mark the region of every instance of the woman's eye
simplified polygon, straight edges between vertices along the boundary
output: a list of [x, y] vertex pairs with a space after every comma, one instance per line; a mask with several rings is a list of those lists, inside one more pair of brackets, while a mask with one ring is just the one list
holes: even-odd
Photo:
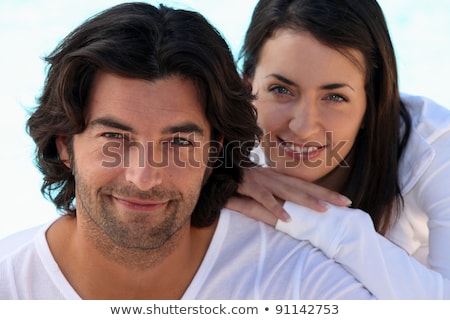
[[340, 95], [336, 94], [331, 94], [326, 97], [326, 100], [330, 100], [336, 102], [344, 102], [348, 101], [347, 99]]
[[287, 95], [291, 94], [290, 90], [285, 87], [281, 86], [274, 86], [268, 89], [270, 90], [268, 91], [273, 92], [277, 94], [286, 95]]

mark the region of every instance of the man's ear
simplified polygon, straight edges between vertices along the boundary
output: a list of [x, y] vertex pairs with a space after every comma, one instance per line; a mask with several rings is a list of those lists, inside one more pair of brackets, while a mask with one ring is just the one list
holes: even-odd
[[69, 148], [67, 141], [67, 136], [58, 136], [56, 139], [56, 145], [58, 152], [60, 160], [69, 168], [71, 168]]
[[218, 141], [217, 147], [217, 151], [216, 156], [218, 156], [222, 150], [223, 149], [224, 137], [222, 134], [217, 140], [218, 140], [217, 143]]
[[223, 148], [224, 137], [222, 134], [221, 136], [214, 140], [210, 142], [210, 148], [212, 148], [213, 150], [210, 149], [209, 151], [208, 160], [208, 166], [213, 167], [215, 162], [217, 161], [218, 157], [221, 152]]
[[220, 154], [221, 149], [222, 151], [224, 141], [224, 137], [225, 136], [221, 135], [218, 140], [220, 147], [218, 151]]

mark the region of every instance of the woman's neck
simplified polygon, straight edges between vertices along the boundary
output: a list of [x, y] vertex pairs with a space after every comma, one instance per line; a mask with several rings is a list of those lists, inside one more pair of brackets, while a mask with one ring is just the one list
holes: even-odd
[[326, 188], [337, 192], [342, 193], [346, 188], [351, 171], [354, 161], [354, 153], [353, 148], [345, 159], [338, 166], [325, 176], [315, 181], [316, 184]]

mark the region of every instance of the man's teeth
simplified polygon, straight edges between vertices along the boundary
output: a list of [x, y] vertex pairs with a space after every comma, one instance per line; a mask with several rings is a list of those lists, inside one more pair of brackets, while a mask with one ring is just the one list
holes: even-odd
[[319, 150], [319, 147], [312, 147], [314, 146], [306, 147], [300, 147], [288, 142], [284, 142], [285, 147], [297, 153], [310, 153]]

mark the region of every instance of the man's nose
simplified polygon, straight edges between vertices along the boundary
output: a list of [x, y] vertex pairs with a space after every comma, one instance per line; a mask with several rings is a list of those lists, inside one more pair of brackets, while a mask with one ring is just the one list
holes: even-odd
[[[161, 161], [156, 161], [154, 149], [149, 147], [146, 147], [136, 142], [135, 145], [129, 145], [127, 154], [128, 158], [125, 169], [126, 181], [133, 184], [142, 191], [146, 191], [162, 183], [162, 173], [164, 165]], [[160, 156], [157, 158], [161, 158], [161, 154]]]

